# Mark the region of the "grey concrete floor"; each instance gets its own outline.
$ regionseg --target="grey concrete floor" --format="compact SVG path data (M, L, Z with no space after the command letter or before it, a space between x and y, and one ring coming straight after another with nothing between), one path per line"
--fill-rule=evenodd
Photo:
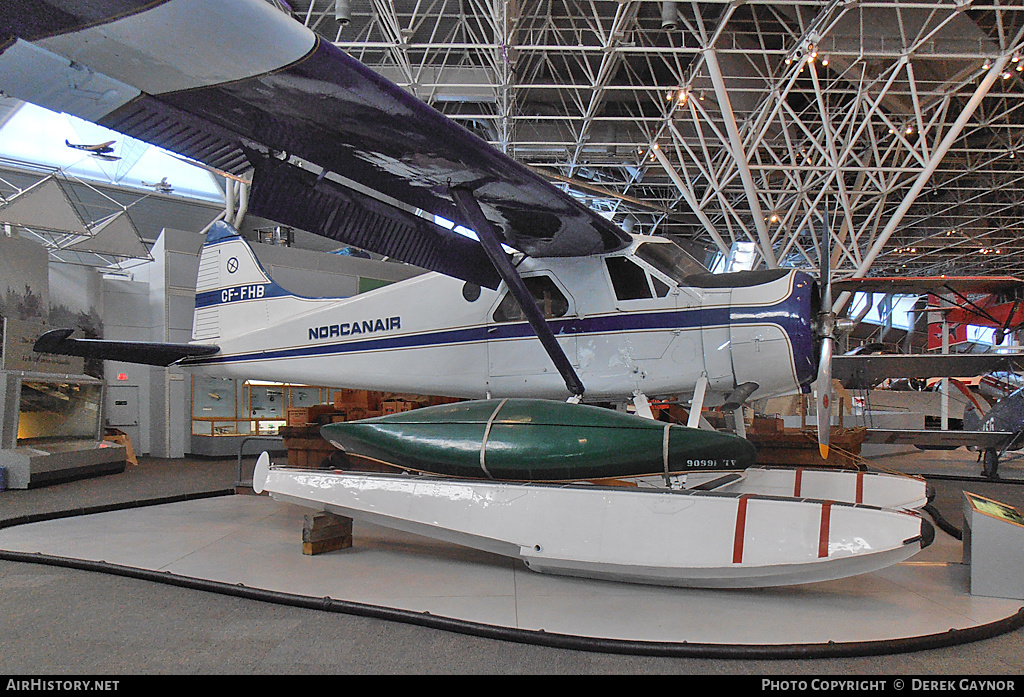
M891 655L803 660L762 660L706 658L669 658L579 651L496 640L391 621L279 605L107 574L22 562L0 561L0 674L28 675L353 674L528 674L849 675L1024 675L1024 628L991 639L945 648ZM0 492L0 522L24 515L230 488L235 479L235 461L160 461L146 459L125 473L33 490ZM1011 481L1000 483L935 478L937 507L952 524L960 525L959 498L964 488L1020 507L1024 501L1024 486ZM884 466L945 476L974 475L973 454L956 451L885 458ZM1024 466L1010 463L1002 469L1005 477L1024 481Z

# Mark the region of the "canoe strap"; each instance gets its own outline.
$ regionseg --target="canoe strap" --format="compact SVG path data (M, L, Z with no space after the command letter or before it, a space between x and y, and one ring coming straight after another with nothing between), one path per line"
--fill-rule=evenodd
M509 399L507 398L501 400L487 421L482 440L479 458L480 460L480 467L490 480L494 478L487 469L485 462L485 452L488 439L493 423L501 409Z
M669 464L669 444L671 423L666 423L663 432L663 466L665 483L666 487L670 487Z

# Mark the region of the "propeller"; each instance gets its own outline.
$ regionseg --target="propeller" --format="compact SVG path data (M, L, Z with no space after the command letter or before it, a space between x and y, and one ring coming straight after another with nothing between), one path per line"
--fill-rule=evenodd
M833 307L830 273L830 227L827 209L824 216L819 255L819 269L821 293L821 301L816 324L816 332L821 341L821 349L815 389L816 393L817 434L820 454L823 459L827 459L829 451L832 400L832 378L831 363L835 340L836 318Z

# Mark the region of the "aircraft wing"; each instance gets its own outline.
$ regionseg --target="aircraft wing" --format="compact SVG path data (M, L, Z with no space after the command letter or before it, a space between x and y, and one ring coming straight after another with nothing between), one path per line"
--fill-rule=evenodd
M449 193L451 186L471 187L486 216L504 233L506 244L531 256L579 256L622 249L632 239L618 227L489 144L327 42L265 0L114 0L84 3L78 0L25 3L1 0L0 11L0 91L57 111L65 111L236 175L255 169L248 210L253 214L490 287L497 287L498 276L477 242L433 222L433 215L466 226Z
M933 277L883 277L855 278L833 281L833 292L869 292L911 295L957 293L963 295L970 293L1005 293L1024 288L1024 280L1010 276L937 276Z
M998 304L979 303L968 306L956 306L943 308L945 312L945 319L949 322L976 325L1011 331L1024 324L1024 301L1012 301Z
M1015 434L1011 432L995 431L975 431L920 429L867 429L864 443L889 444L941 447L975 446L981 449L997 448L1008 442Z
M111 151L113 146L116 141L112 140L101 143L79 146L83 149L100 153L106 153Z
M889 378L914 378L972 376L1001 370L1012 371L1024 368L1024 354L909 354L905 355L854 355L832 356L832 377L849 389L867 389Z

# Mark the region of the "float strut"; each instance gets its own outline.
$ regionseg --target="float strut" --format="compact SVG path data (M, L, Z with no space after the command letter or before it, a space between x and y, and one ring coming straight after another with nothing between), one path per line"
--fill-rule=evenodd
M694 394L686 426L689 428L698 428L700 423L701 412L706 393L706 389L709 383L706 373L702 373L695 386Z

